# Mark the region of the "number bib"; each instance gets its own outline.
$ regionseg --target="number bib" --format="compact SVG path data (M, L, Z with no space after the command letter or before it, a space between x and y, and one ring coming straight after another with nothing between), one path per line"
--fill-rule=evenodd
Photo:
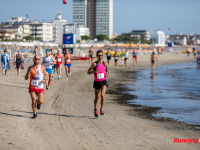
M99 73L101 74L97 74L97 79L104 79L104 73Z
M61 62L61 58L58 58L58 62Z
M32 80L31 83L32 86L38 86L39 85L39 81L37 80Z
M67 59L67 62L70 62L70 59Z
M109 53L108 56L111 56Z

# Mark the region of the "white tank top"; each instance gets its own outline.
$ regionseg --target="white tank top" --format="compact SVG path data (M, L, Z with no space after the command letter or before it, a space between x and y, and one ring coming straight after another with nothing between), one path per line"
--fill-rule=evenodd
M43 73L41 71L41 64L38 69L34 69L32 66L31 69L30 74L31 72L30 81L30 85L28 86L38 89L43 89L43 85L42 81L44 78L43 77Z
M125 54L125 58L128 58L129 53L127 51Z
M51 62L53 62L51 58L51 56L47 57L45 57L44 60L44 65L46 69L52 69L52 65Z

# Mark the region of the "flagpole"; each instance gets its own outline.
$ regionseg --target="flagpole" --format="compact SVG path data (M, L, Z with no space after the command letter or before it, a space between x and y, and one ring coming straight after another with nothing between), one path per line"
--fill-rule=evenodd
M63 0L62 1L62 20L63 18Z

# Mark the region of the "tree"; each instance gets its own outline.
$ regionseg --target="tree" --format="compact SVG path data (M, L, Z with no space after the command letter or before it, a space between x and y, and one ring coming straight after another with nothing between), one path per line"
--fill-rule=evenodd
M23 37L23 38L27 40L25 41L33 41L34 39L35 38L30 35Z
M80 39L85 40L90 40L91 38L89 36L85 35L80 37L82 38Z
M35 40L38 41L42 39L41 37L36 37Z
M99 40L97 41L109 40L109 39L106 35L102 34L100 34L95 37Z

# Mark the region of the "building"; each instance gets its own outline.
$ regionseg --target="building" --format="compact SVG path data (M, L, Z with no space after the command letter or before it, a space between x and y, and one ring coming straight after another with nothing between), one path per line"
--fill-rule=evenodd
M8 39L6 40L10 40L15 39L15 34L11 32L4 31L0 31L0 41Z
M45 23L37 21L34 21L30 23L31 29L31 36L33 36L35 38L41 38L43 41L48 42L53 41L53 24L51 23Z
M176 35L166 35L166 41L168 42L172 42L176 45L180 45L187 46L187 35L182 35L182 33L180 33Z
M150 39L150 35L148 31L144 30L132 30L131 32L127 33L123 33L123 35L127 35L131 37L131 38L135 37L139 37L137 38L140 39L144 41L149 41Z
M82 40L81 37L82 36L90 36L90 33L89 28L84 28L84 26L79 25L76 29L76 40Z
M63 25L68 24L67 20L63 20L62 17L62 12L56 12L56 17L57 18L53 19L52 23L53 21L53 41L55 41L59 43L62 43L62 37L63 39L62 33L63 35Z
M84 25L85 29L87 26L90 30L90 36L93 40L97 35L101 34L103 34L107 35L111 40L113 37L113 0L73 0L73 22L77 24L78 25Z
M152 36L152 40L153 44L156 44L160 46L165 46L166 40L165 33L159 29L155 31L153 31Z
M10 33L14 33L15 34L15 38L18 39L23 39L24 36L27 36L23 33L23 29L22 26L18 26L14 27L12 26L8 26L10 27L0 27L0 32Z

